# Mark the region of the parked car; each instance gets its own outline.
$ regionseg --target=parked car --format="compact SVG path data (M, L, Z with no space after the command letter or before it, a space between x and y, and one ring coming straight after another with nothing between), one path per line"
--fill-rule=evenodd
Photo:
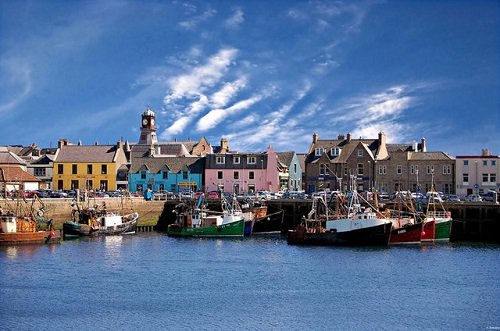
M211 191L207 193L206 198L209 199L219 199L220 197L219 192L215 191Z
M460 198L457 195L451 194L447 196L447 201L452 202L461 202Z
M485 201L494 202L495 198L494 196L494 192L488 191L490 192L485 193L480 195L484 202ZM497 200L498 198L498 193L497 195Z
M482 202L483 200L479 194L470 194L465 197L465 201L470 202Z

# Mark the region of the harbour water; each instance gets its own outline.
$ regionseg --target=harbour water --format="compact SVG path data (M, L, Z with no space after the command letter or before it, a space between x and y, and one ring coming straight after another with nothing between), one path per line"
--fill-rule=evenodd
M500 246L481 244L433 244L420 246L379 248L290 247L282 237L261 237L238 240L228 239L177 239L158 234L140 234L132 236L76 239L51 246L20 246L0 247L0 330L59 330L78 329L101 330L500 330Z

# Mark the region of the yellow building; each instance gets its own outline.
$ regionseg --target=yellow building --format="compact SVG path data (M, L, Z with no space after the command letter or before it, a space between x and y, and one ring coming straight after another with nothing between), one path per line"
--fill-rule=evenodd
M61 190L83 189L108 191L117 189L117 178L118 170L123 166L127 164L127 160L121 140L115 145L93 145L89 146L77 145L71 145L66 141L60 141L54 162L53 177L53 188Z

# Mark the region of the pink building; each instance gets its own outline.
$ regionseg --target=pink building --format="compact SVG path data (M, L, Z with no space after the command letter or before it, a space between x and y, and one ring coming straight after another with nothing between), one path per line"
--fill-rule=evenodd
M265 153L238 153L229 151L227 147L227 142L223 139L221 142L221 148L220 153L206 155L205 174L205 190L206 192L219 190L223 192L228 192L235 193L264 191L277 192L279 189L278 161L276 153L269 146Z

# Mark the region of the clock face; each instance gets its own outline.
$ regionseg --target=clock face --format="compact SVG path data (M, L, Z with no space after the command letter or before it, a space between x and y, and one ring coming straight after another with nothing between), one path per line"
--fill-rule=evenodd
M147 125L148 124L148 120L147 119L143 119L142 123L144 124L142 125Z

